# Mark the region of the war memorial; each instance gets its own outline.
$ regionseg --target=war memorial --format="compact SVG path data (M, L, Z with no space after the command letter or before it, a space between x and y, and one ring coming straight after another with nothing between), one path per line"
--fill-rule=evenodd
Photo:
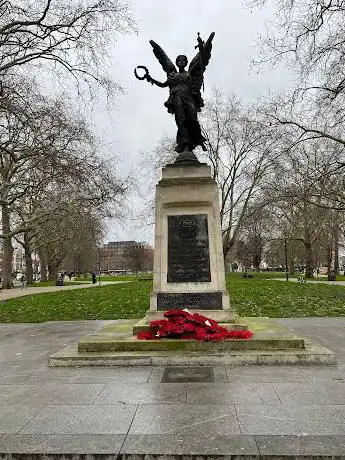
M175 65L160 46L151 39L153 52L167 76L165 83L155 80L144 65L135 68L135 76L161 88L169 88L169 99L164 103L169 113L174 115L177 128L175 161L162 169L162 177L156 187L155 210L155 246L153 287L147 312L144 318L136 322L130 321L120 324L111 324L52 355L49 359L49 366L61 366L102 365L117 366L152 365L156 366L177 365L189 365L204 366L210 364L242 365L255 364L335 364L335 353L296 335L270 318L239 318L231 307L231 294L226 291L219 204L219 191L216 181L212 178L210 166L199 161L193 151L198 146L205 150L205 140L197 117L204 104L202 96L205 69L209 63L215 32L205 41L198 35L196 47L198 51L186 70L188 63L187 56L181 55L177 56ZM172 323L179 311L183 311L183 332L190 331L190 337L175 333L165 334L159 329L171 324L161 322L164 314L170 316ZM218 326L210 321L219 322L223 336L213 334ZM200 326L207 330L203 336ZM186 315L196 315L186 319Z

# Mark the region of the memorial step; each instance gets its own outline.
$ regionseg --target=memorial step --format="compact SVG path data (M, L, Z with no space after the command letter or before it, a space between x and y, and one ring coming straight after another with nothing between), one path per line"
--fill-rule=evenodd
M146 340L140 340L132 336L119 340L114 337L99 335L90 335L80 340L78 344L78 352L106 352L121 351L125 352L140 351L203 351L220 351L243 350L275 350L298 349L305 349L304 339L297 337L274 338L268 337L254 337L251 339L231 339L218 342L174 339Z

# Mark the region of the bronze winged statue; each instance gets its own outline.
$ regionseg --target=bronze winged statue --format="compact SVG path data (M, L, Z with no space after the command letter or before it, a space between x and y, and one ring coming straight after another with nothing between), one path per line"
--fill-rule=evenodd
M204 80L203 75L206 67L211 57L212 43L215 33L213 31L205 43L198 34L198 52L191 62L187 71L186 69L188 62L186 55L178 55L175 62L178 70L161 47L151 39L150 43L154 54L162 66L163 70L167 73L167 79L164 83L156 80L151 77L146 67L142 66L138 66L135 70L136 77L142 80L146 79L150 83L162 88L169 87L170 93L168 100L164 103L169 113L174 114L177 127L176 147L175 148L176 152L192 152L195 147L200 146L206 151L205 140L202 134L197 114L204 105L201 90ZM136 73L139 68L145 69L145 74L141 77Z

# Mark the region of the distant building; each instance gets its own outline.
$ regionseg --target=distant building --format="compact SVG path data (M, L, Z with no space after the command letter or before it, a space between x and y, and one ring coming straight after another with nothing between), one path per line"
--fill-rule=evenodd
M101 247L99 251L101 271L108 273L127 273L125 272L135 271L133 267L133 260L136 253L141 252L142 256L142 269L139 271L151 271L153 263L153 248L146 243L133 241L121 241L109 242Z
M345 255L342 255L339 257L340 263L341 268L345 268Z
M26 266L25 263L25 254L24 249L20 246L18 245L14 246L13 244L13 252L12 267L12 271L15 272L19 272L24 271Z

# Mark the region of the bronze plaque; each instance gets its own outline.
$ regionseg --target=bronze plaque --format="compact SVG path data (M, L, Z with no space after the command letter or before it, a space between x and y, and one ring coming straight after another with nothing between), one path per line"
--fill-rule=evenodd
M180 215L168 216L168 259L167 282L170 283L193 282L211 282L209 251L208 222L206 214L198 214L196 215Z

